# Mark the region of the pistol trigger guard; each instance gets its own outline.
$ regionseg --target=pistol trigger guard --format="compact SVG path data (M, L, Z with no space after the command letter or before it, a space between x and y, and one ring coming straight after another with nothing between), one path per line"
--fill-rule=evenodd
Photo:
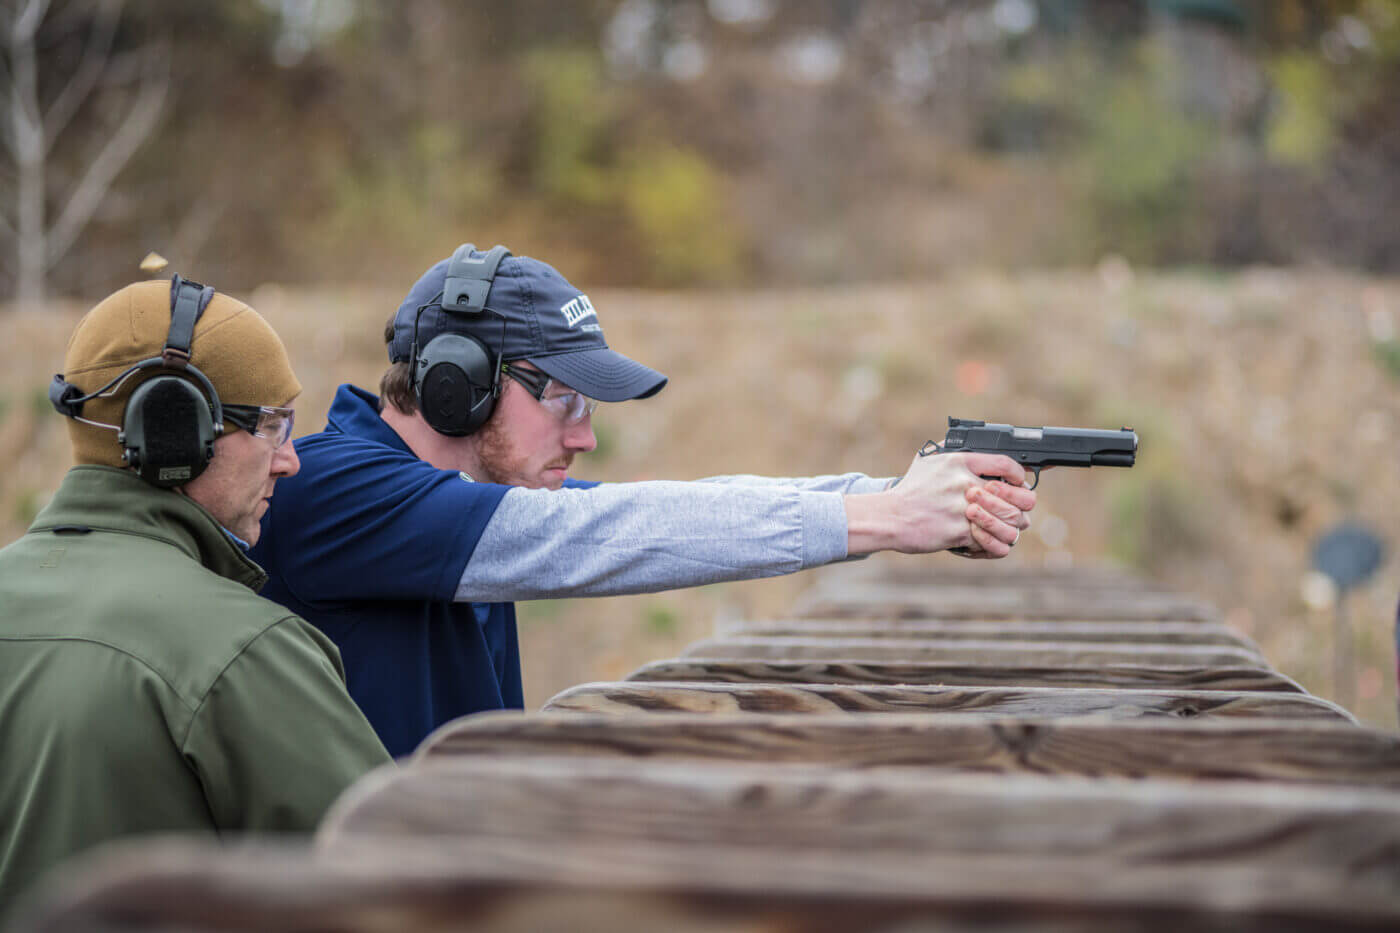
M1040 479L1041 469L1040 467L1033 467L1032 471L1035 479L1033 484L1028 488L1033 491L1037 487Z
M942 452L942 447L935 440L929 440L918 450L918 456L924 457Z

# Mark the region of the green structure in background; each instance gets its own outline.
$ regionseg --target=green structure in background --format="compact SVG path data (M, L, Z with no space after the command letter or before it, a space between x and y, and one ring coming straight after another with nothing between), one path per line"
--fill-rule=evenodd
M1147 5L1151 10L1182 18L1191 18L1210 21L1229 26L1242 29L1247 25L1247 17L1237 4L1228 0L1147 0Z
M1136 9L1126 14L1122 8L1130 5L1114 4L1114 10L1110 13L1094 0L1040 0L1038 6L1046 24L1052 29L1066 31L1102 17L1121 18L1132 13L1162 14L1179 19L1206 21L1226 27L1243 30L1248 24L1248 18L1239 5L1231 0L1141 0Z

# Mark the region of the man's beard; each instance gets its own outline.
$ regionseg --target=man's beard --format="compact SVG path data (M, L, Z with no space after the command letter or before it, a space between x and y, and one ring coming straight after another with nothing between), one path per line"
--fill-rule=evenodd
M509 442L500 426L500 419L492 416L478 432L477 457L478 469L481 475L473 476L477 481L496 484L511 485L522 485L517 472L519 465Z
M530 488L546 488L537 471L530 471L528 459L510 440L499 419L493 417L478 431L477 463L480 474L473 477L476 481ZM567 467L572 458L567 456L560 465Z

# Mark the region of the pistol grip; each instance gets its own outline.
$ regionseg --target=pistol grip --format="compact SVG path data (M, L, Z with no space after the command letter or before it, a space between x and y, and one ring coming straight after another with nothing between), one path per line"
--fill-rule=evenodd
M945 447L932 440L928 440L918 451L918 457L924 457L945 452ZM1038 466L1026 467L1033 473L1034 481L1028 489L1033 490L1038 486L1042 467ZM984 475L980 477L985 480L997 480L1002 478Z

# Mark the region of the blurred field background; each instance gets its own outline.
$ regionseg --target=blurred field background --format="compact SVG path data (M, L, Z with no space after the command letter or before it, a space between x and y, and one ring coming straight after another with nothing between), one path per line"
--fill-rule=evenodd
M1375 578L1346 598L1356 664L1341 684L1332 678L1333 595L1308 576L1312 543L1340 520L1362 521L1392 544L1400 497L1395 457L1400 418L1400 0L966 0L472 2L316 0L3 1L0 22L9 39L0 108L0 513L0 541L18 536L69 465L65 430L44 396L76 317L101 296L135 278L144 252L157 249L181 272L249 300L283 333L305 386L297 433L315 431L338 382L375 386L384 363L381 324L420 271L465 239L547 259L593 296L612 345L668 373L672 384L657 398L599 410L599 452L576 463L588 479L693 478L722 472L898 474L925 438L941 438L948 414L1033 425L1134 426L1144 441L1136 469L1048 472L1033 526L1012 560L1030 566L1115 564L1212 601L1284 671L1381 727L1396 727L1394 623L1400 568L1391 554ZM811 580L801 576L648 596L522 605L527 698L534 705L575 682L613 678L708 634L717 619L779 614Z

